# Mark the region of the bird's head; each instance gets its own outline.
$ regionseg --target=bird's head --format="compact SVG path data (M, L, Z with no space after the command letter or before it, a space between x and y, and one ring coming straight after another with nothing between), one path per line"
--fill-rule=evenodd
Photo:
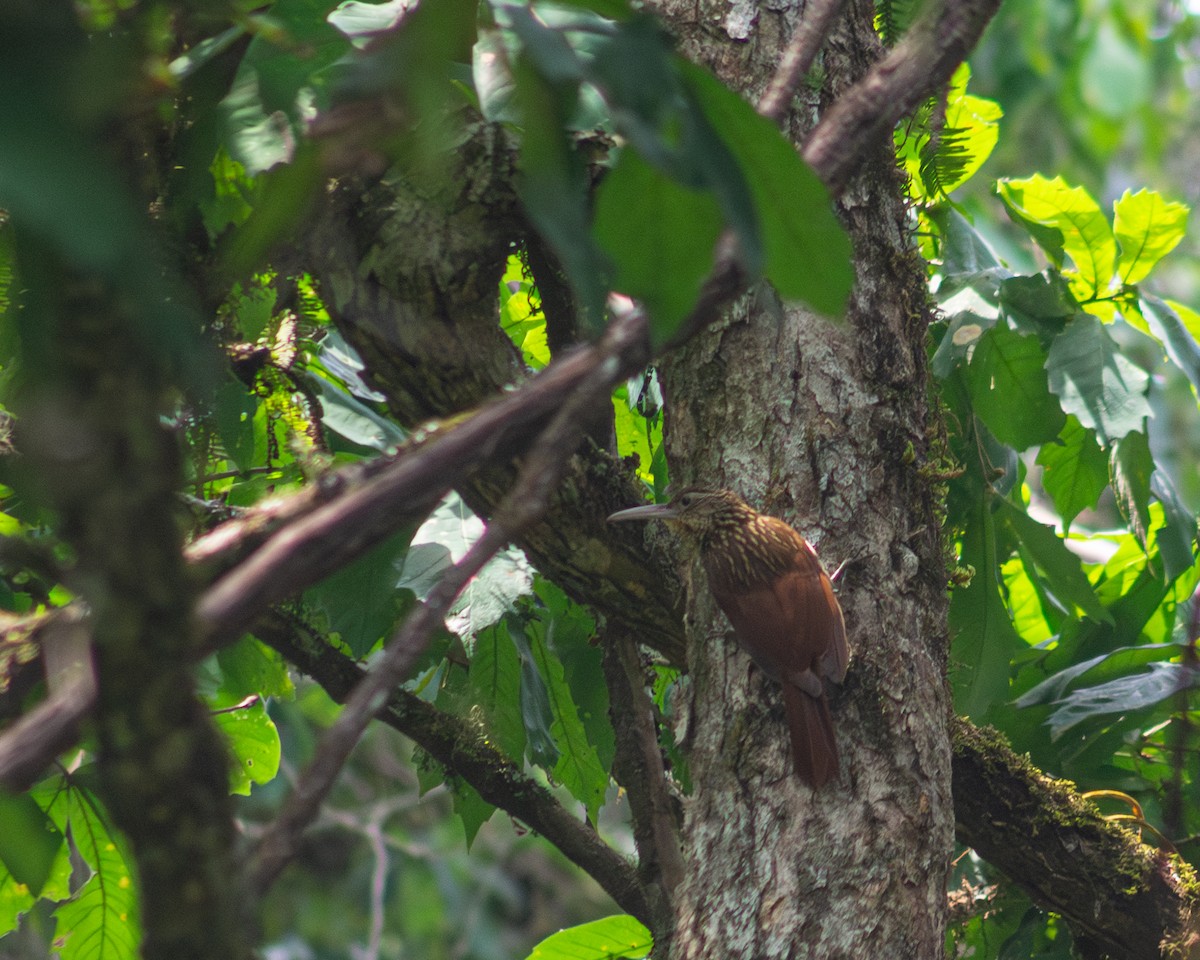
M607 518L609 522L632 520L664 520L681 534L697 537L707 534L718 528L736 526L752 521L757 514L740 497L728 490L699 487L688 487L674 494L668 502L632 508L616 512Z

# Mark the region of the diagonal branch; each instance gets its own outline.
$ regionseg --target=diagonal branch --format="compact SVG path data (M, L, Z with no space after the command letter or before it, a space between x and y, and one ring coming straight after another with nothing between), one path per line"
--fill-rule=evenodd
M447 769L463 777L487 801L529 826L597 881L621 908L649 926L653 918L644 887L633 865L604 843L589 825L562 806L545 787L526 776L520 768L491 745L470 722L446 713L401 689L392 691L378 718L410 738ZM332 648L325 638L314 635L279 614L270 614L255 625L255 634L301 671L315 679L335 701L344 702L364 678L364 671L348 657Z
M625 345L645 338L645 315L623 304L597 350L602 359L569 397L533 448L515 486L481 537L458 563L449 569L422 604L418 605L386 648L386 652L350 696L343 711L319 743L314 758L273 824L267 829L253 855L249 869L252 889L262 895L296 852L302 831L313 821L353 749L371 721L386 702L387 693L403 681L426 648L434 631L441 625L456 597L488 560L545 511L552 493L595 410L599 410L623 372L617 356Z
M897 45L828 108L803 145L802 156L837 196L863 161L890 135L892 128L946 82L976 44L1002 0L943 0L929 6L925 14L911 27Z

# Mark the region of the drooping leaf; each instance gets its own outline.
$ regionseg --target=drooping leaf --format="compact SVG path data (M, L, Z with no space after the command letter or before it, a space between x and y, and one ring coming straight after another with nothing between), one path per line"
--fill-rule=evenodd
M468 674L471 701L482 711L487 724L488 735L498 749L516 763L523 762L526 744L526 735L520 707L521 669L516 649L503 620L477 634Z
M1183 651L1179 644L1171 643L1156 644L1142 644L1120 647L1113 651L1074 664L1057 672L1022 695L1014 704L1020 708L1061 702L1070 690L1085 686L1091 686L1127 675L1149 664L1178 657Z
M997 555L996 532L991 507L992 495L981 491L974 504L964 533L960 563L975 570L969 585L954 590L951 595L950 624L953 636L952 651L954 701L956 710L972 718L983 717L992 705L1007 699L1011 659L1022 647L1021 639L1013 628L1007 608L1001 595Z
M696 304L702 283L713 267L715 243L722 229L722 213L711 193L682 186L644 161L634 150L626 149L601 185L596 202L595 239L615 267L614 288L642 302L648 310L653 338L660 344L667 341Z
M533 649L533 642L524 624L516 617L505 619L505 626L518 655L521 677L520 700L521 715L531 759L545 769L550 770L558 763L559 748L551 729L555 718L548 689L548 684L540 669L538 659Z
M1183 305L1163 300L1143 291L1140 297L1140 305L1150 331L1160 342L1173 362L1188 378L1192 385L1193 392L1200 395L1200 345L1196 338L1200 330L1200 315Z
M1117 503L1131 530L1142 544L1146 544L1150 526L1150 514L1151 478L1155 469L1153 458L1146 435L1141 432L1131 432L1114 445L1111 457L1112 483Z
M1064 605L1076 607L1086 615L1103 622L1113 623L1111 614L1102 606L1082 568L1079 558L1069 550L1051 528L1041 524L1007 501L1001 501L997 509L997 519L1007 524L1012 532L1029 552L1046 580L1048 587Z
M1043 468L1043 486L1052 498L1067 530L1081 511L1095 507L1101 494L1109 483L1109 459L1095 440L1095 432L1083 426L1075 416L1069 416L1056 442L1042 444L1036 460Z
M552 770L553 777L560 782L585 806L590 820L594 823L609 782L608 773L600 763L594 746L589 742L570 688L566 682L562 664L553 646L553 621L547 625L538 619L526 623L526 635L531 655L545 686L551 720L550 731L558 752L558 758Z
M996 438L1020 450L1056 438L1065 420L1059 401L1048 391L1045 369L1046 355L1035 337L1021 335L999 324L985 332L977 342L966 373L974 409Z
M355 657L363 657L392 630L406 605L406 595L397 595L398 565L406 552L411 532L405 532L389 539L309 590L307 595L325 611L332 629L337 632Z
M654 942L649 930L634 918L626 915L616 915L559 931L537 945L526 960L617 960L621 958L640 960L650 955Z
M1083 426L1094 429L1098 440L1105 446L1133 431L1140 430L1144 420L1152 414L1145 394L1149 379L1145 372L1124 357L1108 332L1097 319L1087 314L1080 314L1066 325L1054 341L1048 353L1047 368L1050 390L1060 398L1063 410L1076 416Z
M1121 249L1117 269L1121 281L1126 284L1137 284L1147 276L1156 264L1180 242L1185 234L1189 208L1184 204L1167 201L1157 192L1143 189L1134 194L1128 190L1114 203L1114 232Z
M684 62L680 68L686 83L701 105L708 120L737 159L752 192L766 255L764 272L783 298L803 300L829 317L842 316L853 280L850 241L834 214L828 191L772 123L756 113L747 102L701 68Z
M467 848L470 848L479 831L495 812L496 808L485 800L469 783L457 778L451 778L451 793L454 812L460 817L464 830Z
M245 636L236 643L222 648L216 655L221 674L220 693L226 697L228 702L236 702L252 694L268 697L291 699L296 693L285 662L279 653L250 636Z
M1168 581L1173 581L1194 564L1195 560L1197 529L1196 515L1182 500L1165 471L1157 467L1151 477L1151 491L1163 509L1163 524L1155 530L1155 539L1164 563L1164 571Z
M209 702L215 711L214 722L223 735L233 760L230 779L230 793L248 797L253 784L265 784L274 779L278 772L281 755L281 742L277 728L266 712L265 703L260 699L251 704L243 706L225 702L231 698L219 697Z
M11 794L0 791L0 868L5 868L15 882L23 885L35 896L40 895L64 843L63 835L29 794Z

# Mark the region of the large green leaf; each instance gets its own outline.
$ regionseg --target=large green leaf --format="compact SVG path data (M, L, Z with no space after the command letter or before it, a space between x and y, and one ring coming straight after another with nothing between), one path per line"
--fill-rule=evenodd
M648 310L653 338L660 344L668 340L696 304L703 281L712 270L715 244L723 224L720 207L710 192L686 188L644 161L633 149L625 149L600 187L596 202L595 239L615 267L614 288L642 302Z
M33 895L39 895L50 874L64 841L63 835L36 802L27 794L13 795L0 791L0 867L6 868L12 879L28 888Z
M281 755L281 740L276 726L267 714L264 702L260 699L247 705L225 703L226 698L217 698L209 703L216 709L214 719L218 728L223 734L233 760L231 768L230 793L248 797L253 784L265 784L274 779L278 772Z
M1083 187L1069 187L1059 176L1051 180L1038 174L1025 180L1005 179L998 182L997 189L1013 219L1024 227L1060 268L1064 251L1073 261L1081 283L1076 295L1083 299L1101 297L1106 293L1115 271L1117 259L1116 244L1108 221L1091 195Z
M406 552L411 532L405 532L389 539L309 590L307 596L325 611L332 629L339 634L355 657L363 657L392 630L411 597L397 591L396 585L399 575L399 567Z
M827 189L773 124L755 112L748 103L699 66L683 63L680 68L686 83L697 98L708 120L739 162L753 196L765 250L765 273L783 298L803 300L819 311L834 318L843 315L854 277L849 239L835 216Z
M975 346L966 374L974 410L996 438L1020 450L1056 438L1065 420L1059 401L1048 391L1045 367L1046 355L1036 338L1019 334L1003 326L995 326L982 334Z
M1056 740L1069 730L1086 721L1115 714L1126 714L1152 706L1200 685L1200 677L1183 663L1150 663L1147 671L1074 691L1064 697L1060 705L1051 715L1048 721L1052 738Z
M69 818L71 835L78 852L92 872L91 876L70 900L60 905L55 911L58 928L67 939L59 955L65 960L135 960L139 955L141 936L137 891L130 860L126 855L123 841L110 832L95 798L81 788L70 790Z
M544 683L551 719L550 732L558 752L558 758L551 772L556 780L564 785L586 808L589 819L595 822L609 782L608 773L601 764L595 748L589 741L561 663L553 646L553 622L547 624L539 620L527 621L525 633L532 659Z
M471 702L477 705L486 720L488 735L498 749L518 764L523 762L526 744L526 732L520 709L521 673L520 660L505 623L501 622L478 633L474 647L468 674Z
M1148 323L1150 331L1160 342L1173 362L1188 378L1192 385L1193 392L1200 396L1200 345L1197 341L1197 335L1200 331L1200 315L1183 305L1161 299L1143 291L1140 298L1141 310Z
M1008 698L1011 659L1024 645L1014 630L1008 610L1000 592L996 536L992 512L992 494L981 489L966 520L960 563L975 570L969 585L954 590L951 596L950 624L953 635L952 653L954 702L956 710L973 718L982 718L990 707Z
M634 918L626 915L616 915L559 931L537 945L526 960L616 960L620 958L639 960L650 955L654 942L649 930Z
M1104 447L1140 428L1151 412L1146 396L1149 379L1146 373L1124 357L1104 326L1094 317L1081 313L1065 326L1050 348L1047 361L1050 390L1060 398L1063 410L1076 416L1084 426L1094 429L1098 439Z
M1113 617L1101 604L1081 566L1079 558L1069 550L1051 528L1038 523L1022 510L1007 501L1001 501L997 508L997 520L1007 524L1013 535L1021 541L1043 575L1050 590L1064 606L1078 608L1086 615L1103 622L1112 623Z
M1150 514L1151 478L1155 469L1153 458L1146 435L1141 432L1132 432L1122 438L1114 445L1111 458L1112 483L1118 506L1127 523L1140 542L1146 544L1150 526Z
M569 145L564 131L578 94L578 83L564 80L554 85L541 75L526 56L518 57L513 69L515 85L514 103L520 111L523 127L519 157L518 191L529 217L556 254L569 279L581 309L585 325L600 329L610 269L590 230L586 172L581 159Z
M1145 279L1155 265L1181 241L1185 234L1189 208L1184 204L1167 201L1157 192L1144 189L1132 194L1128 189L1114 204L1114 232L1121 248L1117 271L1121 281L1127 284L1135 284Z
M1109 483L1109 459L1096 441L1094 431L1083 426L1076 417L1069 415L1056 442L1042 444L1037 456L1037 463L1043 467L1043 486L1050 495L1061 517L1066 531L1081 511L1095 507L1101 494Z

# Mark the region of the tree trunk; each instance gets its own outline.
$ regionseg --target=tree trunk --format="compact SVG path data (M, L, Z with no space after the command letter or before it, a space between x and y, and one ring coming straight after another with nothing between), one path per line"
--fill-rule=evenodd
M937 428L926 399L925 339L928 316L923 265L913 250L900 182L888 144L881 143L843 197L840 211L856 243L857 290L845 325L831 323L760 288L743 298L725 319L672 357L664 370L672 482L730 486L761 509L787 519L817 545L829 569L846 564L839 588L853 655L845 687L832 703L843 769L841 780L816 793L793 777L779 689L751 668L693 567L689 603L693 796L687 806L684 834L686 878L677 894L674 957L936 957L943 953L946 872L953 836L946 668L945 567L935 503L923 464L936 458ZM713 67L725 82L751 96L758 95L786 40L792 17L761 9L742 41L746 10L723 3L671 4L661 11L676 30L687 54ZM793 129L808 128L822 97L832 97L862 73L875 45L868 4L855 5L826 50L824 90L791 114Z

